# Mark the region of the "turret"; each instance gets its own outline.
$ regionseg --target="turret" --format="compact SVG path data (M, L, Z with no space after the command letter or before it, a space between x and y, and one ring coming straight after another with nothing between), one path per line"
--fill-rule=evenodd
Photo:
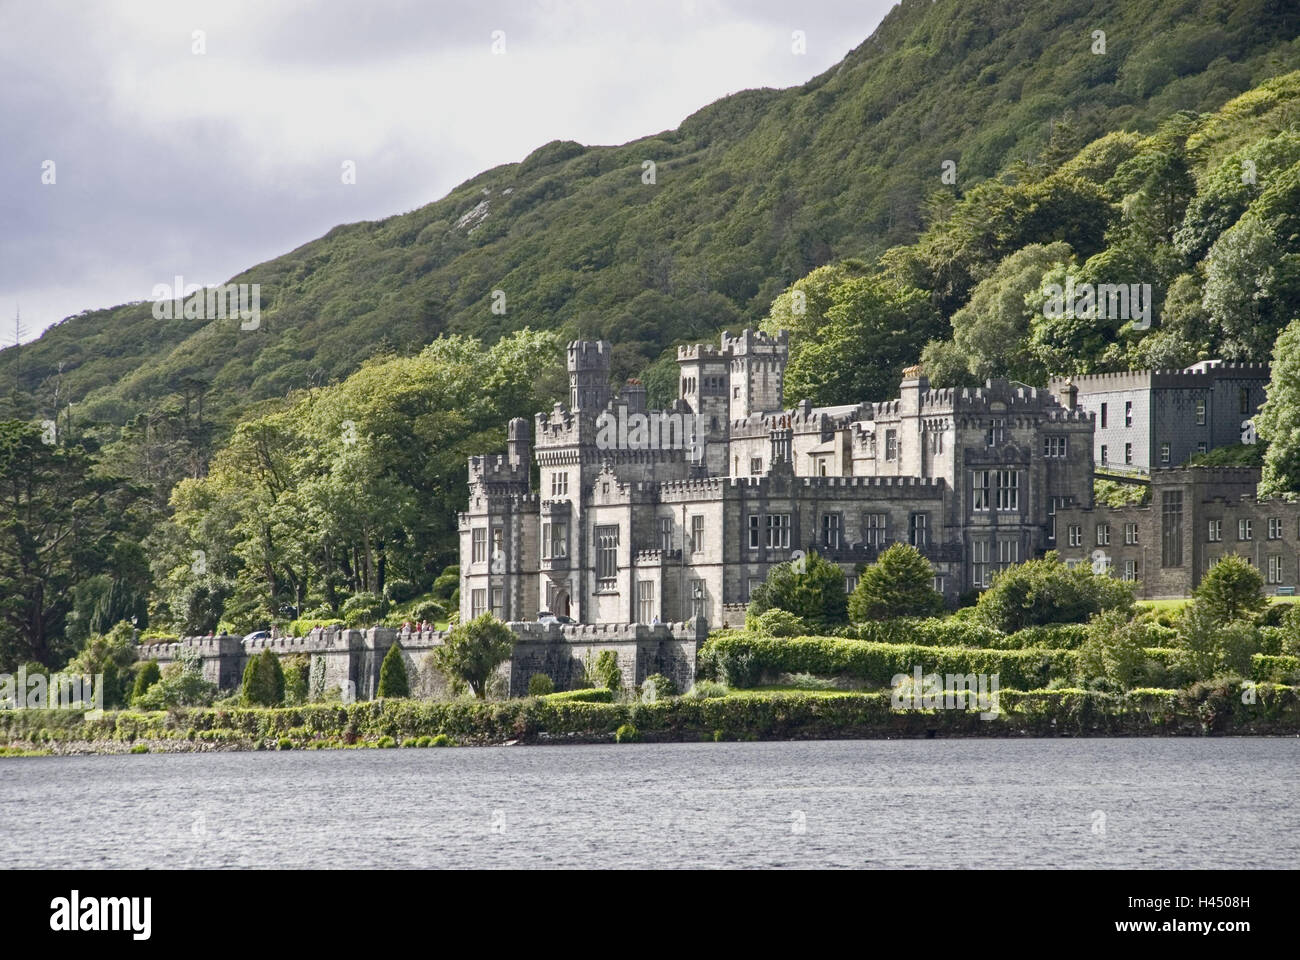
M609 382L612 347L608 341L574 341L568 344L567 364L570 382L570 409L575 412L581 412L596 416L605 408L611 397Z

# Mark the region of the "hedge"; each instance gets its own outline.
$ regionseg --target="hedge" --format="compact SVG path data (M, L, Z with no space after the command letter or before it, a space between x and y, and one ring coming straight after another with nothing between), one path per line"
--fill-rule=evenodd
M895 674L911 675L918 664L924 673L999 674L999 687L1026 690L1044 687L1053 680L1069 680L1076 672L1077 655L1074 651L1050 649L996 650L876 642L830 637L770 638L742 633L710 640L698 657L700 675L714 680L727 663L748 658L747 666L761 676L775 676L782 673L808 673L819 676L846 676L880 687L889 687Z
M1220 684L1198 684L1188 691L1143 690L1121 695L1075 691L1000 691L998 719L982 720L977 710L892 710L889 692L825 695L784 694L707 699L675 698L648 703L597 703L529 698L496 703L468 700L441 702L395 700L271 709L197 708L147 714L125 711L88 721L78 711L22 710L0 711L0 740L12 746L73 740L128 743L180 750L209 749L216 747L278 749L286 739L295 749L402 742L423 737L450 738L458 743L559 739L609 741L620 727L630 724L645 741L917 736L1124 735L1229 733L1300 734L1300 690L1268 684L1258 687L1254 703L1243 703L1239 684Z
M597 702L608 703L614 700L614 690L607 687L599 687L552 693L543 695L542 699L554 702Z
M844 628L839 632L844 638L872 642L929 646L963 647L979 649L1017 649L1040 648L1077 649L1086 638L1087 628L1084 624L1057 624L1029 627L1009 635L985 624L949 617L945 618L901 619L858 623Z

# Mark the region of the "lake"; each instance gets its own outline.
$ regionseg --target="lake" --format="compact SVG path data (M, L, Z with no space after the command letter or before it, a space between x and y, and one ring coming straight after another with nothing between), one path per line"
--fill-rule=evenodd
M1300 859L1300 739L996 739L601 745L20 758L0 760L0 820L6 845L5 866L46 868L619 867L1099 867L1106 868L1293 867Z

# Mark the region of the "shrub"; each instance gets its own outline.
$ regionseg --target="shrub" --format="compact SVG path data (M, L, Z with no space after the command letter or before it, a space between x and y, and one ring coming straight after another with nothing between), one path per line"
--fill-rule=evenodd
M446 608L436 600L424 600L415 604L412 608L410 618L416 622L426 621L432 625L446 618Z
M725 645L720 648L715 660L718 680L730 686L744 688L756 686L760 682L763 672L762 665L751 651Z
M1198 598L1184 609L1177 641L1180 652L1177 662L1188 675L1197 680L1208 678L1225 671L1245 676L1250 674L1252 656L1260 651L1259 631L1250 623L1244 620L1222 621L1213 608L1224 609L1218 601L1212 601L1208 604Z
M724 684L710 680L697 680L685 696L694 699L713 699L726 697L730 693Z
M402 698L410 696L410 687L400 645L395 641L389 648L381 665L377 695L381 698Z
M514 643L514 634L505 624L487 612L467 623L455 625L443 643L434 649L433 655L439 670L468 684L478 699L485 699L489 680L499 666L511 656Z
M620 744L625 743L630 743L639 741L640 735L636 727L630 724L624 724L619 726L615 732L615 742Z
M148 745L141 743L135 744L131 747L129 752L132 754L146 754L150 752Z
M1262 593L1263 579L1259 571L1245 558L1229 554L1216 562L1206 573L1194 592L1195 601L1214 619L1224 623L1229 621L1250 618L1260 613L1266 607L1267 601Z
M529 696L544 696L554 692L554 684L551 678L547 674L541 673L531 675L528 685L528 692Z
M285 683L283 671L278 657L272 650L263 650L260 654L250 659L245 669L242 680L241 701L246 706L262 706L271 707L280 706L284 699Z
M387 608L387 603L383 598L373 593L363 592L354 595L344 602L341 609L342 617L348 626L353 627L374 623L384 616Z
M601 687L553 693L545 696L544 699L549 702L575 702L612 703L614 699L613 691L609 688Z
M277 740L277 749L281 751L292 750L294 746L293 741L287 737L282 737Z
M781 609L796 615L814 629L825 630L847 621L847 602L844 573L837 565L812 552L800 559L774 566L769 573L767 580L754 590L747 611L747 617L757 617L773 608Z
M438 600L448 600L459 590L460 570L459 565L450 565L444 569L434 581L431 591L433 597Z
M346 627L345 620L334 618L312 619L302 618L290 622L286 631L293 637L307 637L315 628Z
M439 733L441 734L436 735L430 740L429 745L433 747L450 747L456 745L456 741L448 735Z
M675 683L668 677L660 673L655 673L646 677L642 684L641 693L642 699L648 702L653 702L663 698L675 696L677 692Z
M383 735L376 741L375 746L382 749L387 749L396 747L396 740L391 736L387 735Z
M284 701L285 705L292 706L300 705L307 702L309 698L311 658L304 654L295 654L285 659L282 663L285 684Z
M203 677L201 660L193 650L182 649L177 660L162 669L159 681L150 685L146 691L140 695L135 705L144 710L160 710L180 706L202 706L211 703L217 692L217 686Z
M413 599L418 595L419 591L415 584L405 579L391 579L384 584L383 595L388 604L392 605L401 604Z
M1098 686L1115 691L1124 691L1139 685L1148 678L1146 648L1149 644L1148 623L1144 617L1131 618L1121 610L1107 610L1097 615L1086 627L1086 640L1079 649L1078 666L1080 683L1084 686Z
M864 570L853 593L848 599L848 616L854 622L909 617L923 617L935 615L943 609L943 598L933 587L934 571L930 563L914 546L904 543L895 543L881 553L876 561Z
M996 576L991 587L981 595L976 606L978 619L1006 633L1013 633L1026 627L1056 623L1085 623L1095 614L1108 609L1132 610L1134 602L1134 585L1104 574L1096 574L1086 567L1066 568L1056 552L1048 552L1045 557L1009 567Z
M807 625L801 618L790 612L777 608L773 608L752 617L747 610L745 628L758 634L777 637L806 635L809 631Z
M141 665L136 674L131 699L133 704L139 700L152 685L161 679L161 673L157 659L151 659Z

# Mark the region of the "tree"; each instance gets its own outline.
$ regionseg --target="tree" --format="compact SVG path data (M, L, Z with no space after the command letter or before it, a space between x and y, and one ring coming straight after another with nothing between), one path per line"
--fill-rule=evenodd
M1210 606L1199 598L1184 608L1180 621L1177 641L1180 652L1177 663L1187 675L1195 679L1207 679L1226 671L1246 678L1250 675L1253 654L1259 652L1259 633L1252 623L1242 620L1223 621Z
M975 618L1008 634L1027 627L1056 623L1083 623L1099 612L1112 609L1130 611L1134 603L1134 585L1105 574L1096 574L1086 567L1067 568L1054 550L1041 558L1012 566L996 575L991 587L982 593L975 608Z
M1146 647L1148 646L1149 620L1145 614L1133 619L1125 610L1111 609L1097 614L1088 624L1086 639L1079 649L1078 657L1080 678L1084 683L1098 685L1117 691L1127 690L1137 685L1144 677L1147 665Z
M451 630L443 644L433 650L436 665L444 672L465 682L479 699L485 699L488 681L502 663L509 659L513 651L515 636L508 626L488 613L484 613L473 620L457 625Z
M747 614L745 626L747 630L764 636L783 637L803 636L808 634L808 627L800 617L776 607L755 616Z
M1266 392L1266 399L1255 419L1259 439L1267 443L1259 492L1262 497L1300 491L1300 409L1300 316L1291 321L1279 336L1274 347L1270 383Z
M272 650L263 650L260 654L250 659L243 674L241 699L245 705L272 707L282 705L284 698L285 682L282 667L278 657Z
M389 648L381 664L377 697L382 698L404 698L410 696L409 682L400 644L395 641Z
M136 674L131 697L131 701L133 704L137 701L156 683L161 679L161 673L157 659L151 659L141 665Z
M218 692L216 685L204 678L201 659L194 649L183 647L176 660L162 668L159 681L150 685L138 698L133 699L133 705L144 710L160 710L180 706L204 706L210 704Z
M746 618L757 617L773 608L785 610L799 617L813 629L823 630L847 622L847 602L844 573L837 565L812 552L803 558L774 566L769 573L767 580L753 591Z
M101 634L97 633L88 637L79 653L64 668L64 672L79 675L101 675L104 693L103 704L106 708L125 705L132 686L131 669L136 662L133 627L129 623L121 622Z
M1223 625L1234 620L1251 618L1265 608L1267 601L1262 592L1263 578L1257 569L1245 558L1235 555L1227 555L1211 566L1194 592L1195 600L1207 614Z
M895 543L881 553L877 560L864 570L854 591L848 600L849 621L881 620L902 617L927 617L939 613L943 607L943 597L933 589L934 571L930 564L915 546L903 543Z

